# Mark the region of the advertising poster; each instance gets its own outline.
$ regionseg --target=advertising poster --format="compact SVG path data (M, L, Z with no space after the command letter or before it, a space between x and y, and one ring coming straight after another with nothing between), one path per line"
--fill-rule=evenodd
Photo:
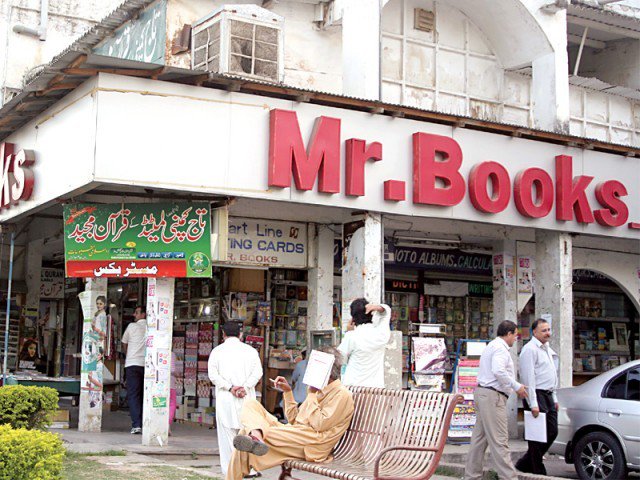
M149 278L147 286L147 346L145 358L143 424L143 445L163 445L167 443L169 427L168 399L170 395L171 345L170 341L172 333L173 303L175 285L173 278Z
M206 202L173 204L68 204L64 206L64 236L66 277L93 277L98 278L119 277L123 278L148 277L212 277L211 256L210 207Z
M107 279L91 279L87 284L87 289L78 295L83 313L83 328L81 352L81 361L79 431L92 432L99 432L101 428L102 410L103 379L105 339L107 335Z

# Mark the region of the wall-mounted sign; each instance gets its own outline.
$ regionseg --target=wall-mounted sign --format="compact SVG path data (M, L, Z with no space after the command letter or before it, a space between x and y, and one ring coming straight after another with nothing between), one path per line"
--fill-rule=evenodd
M394 292L411 292L420 293L420 289L418 281L411 281L391 279L385 279L385 291Z
M229 217L228 228L228 238L227 261L234 264L245 265L278 266L293 268L307 268L307 225L303 223L286 222L235 217Z
M486 282L470 282L468 285L468 295L476 297L493 297L493 287L492 283Z
M211 255L210 206L201 202L174 204L122 204L112 205L90 204L69 204L64 206L64 234L66 273L68 277L206 277L212 276Z
M584 159L580 156L575 167L573 157L558 150L542 165L488 160L477 155L480 139L467 132L453 136L417 130L415 124L407 122L406 140L412 144L412 166L411 179L398 174L406 168L399 168L397 151L392 151L394 170L387 170L387 177L377 186L387 204L411 203L416 206L454 209L466 213L472 210L484 220L501 214L510 218L530 219L554 218L557 223L575 222L580 225L595 224L606 228L621 227L640 230L640 217L630 218L630 208L637 199L629 198L631 183L628 178L620 178L619 172L597 168L582 169ZM378 131L376 136L364 140L360 138L346 138L343 145L344 132L351 131L352 125L343 126L341 118L325 115L315 117L312 137L305 145L297 112L275 108L270 111L270 138L268 164L268 186L308 191L316 189L326 195L344 194L348 198L365 197L365 172L375 169L364 167L371 161L376 162L375 170L382 170L384 133ZM304 121L309 122L309 116L304 112ZM398 130L384 126L390 133ZM482 153L492 159L490 151ZM340 179L344 170L345 180Z
M127 22L99 46L94 49L94 53L125 59L149 63L164 64L166 47L166 16L167 4L166 0L161 0L144 10L134 19Z
M444 272L491 276L492 274L492 255L465 252L457 249L440 249L409 247L395 246L389 245L389 250L393 252L393 256L388 257L393 259L390 263L399 266Z
M40 296L41 299L60 299L64 298L64 281L65 279L64 270L60 269L46 268L42 268L41 271Z
M4 142L0 144L1 179L0 190L0 208L8 208L16 204L20 201L27 200L31 197L34 185L34 175L30 168L33 165L35 158L33 151L29 150L17 150L15 144Z

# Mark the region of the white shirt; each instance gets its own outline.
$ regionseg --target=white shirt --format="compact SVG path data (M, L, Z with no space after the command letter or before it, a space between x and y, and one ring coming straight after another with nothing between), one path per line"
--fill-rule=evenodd
M390 338L390 328L389 324L391 315L390 306L382 305L384 312L372 312L372 323L357 325L354 330L346 332L342 341L338 348L343 355L346 363L346 369L342 377L342 383L347 386L384 387L384 364L385 350Z
M523 348L520 354L519 371L520 369L520 377L523 383L528 386L528 397L527 401L531 408L538 407L536 389L552 391L553 400L557 403L556 393L558 378L557 370L558 366L558 356L551 348L548 343L542 344L537 338L533 337Z
M136 322L129 324L121 340L122 344L127 344L127 351L125 363L125 368L131 366L144 366L144 360L146 347L147 325L147 319L141 319Z
M513 391L520 390L521 384L516 381L514 364L510 353L508 344L502 338L498 337L487 345L482 354L480 360L478 379L478 385L484 387L490 387L508 395Z
M237 337L228 337L223 343L212 350L208 363L208 371L209 377L216 387L216 419L219 424L228 428L241 429L240 414L245 399L256 399L255 386L262 377L263 373L261 362L258 352L251 346L241 342ZM242 399L234 397L229 390L234 386L240 386L245 388L247 395Z

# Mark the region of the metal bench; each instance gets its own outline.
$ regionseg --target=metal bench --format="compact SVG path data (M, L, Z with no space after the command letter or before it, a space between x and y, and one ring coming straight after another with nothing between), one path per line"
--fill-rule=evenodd
M400 479L425 480L430 478L435 471L445 446L452 414L456 405L463 401L460 395L433 392L392 390L364 387L351 387L355 405L354 415L349 428L333 451L333 459L323 463L316 463L299 460L286 461L282 466L280 480L292 479L291 471L295 469L342 480L383 480Z

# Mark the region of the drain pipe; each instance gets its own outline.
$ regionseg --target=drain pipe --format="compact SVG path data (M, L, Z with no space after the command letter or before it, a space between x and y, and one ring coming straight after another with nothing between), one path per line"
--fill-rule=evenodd
M46 41L46 37L48 22L48 14L49 0L41 0L40 19L40 25L38 29L20 24L14 25L13 30L15 33L28 35L32 36L37 37L42 41Z

